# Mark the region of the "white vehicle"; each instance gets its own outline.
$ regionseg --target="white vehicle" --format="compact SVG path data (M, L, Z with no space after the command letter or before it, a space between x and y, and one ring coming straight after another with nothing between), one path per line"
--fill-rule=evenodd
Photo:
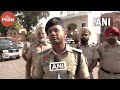
M9 40L0 40L0 61L4 61L5 59L16 58L20 58L21 56L20 55L20 51L19 53L20 49L21 48L17 47L17 45L15 43Z

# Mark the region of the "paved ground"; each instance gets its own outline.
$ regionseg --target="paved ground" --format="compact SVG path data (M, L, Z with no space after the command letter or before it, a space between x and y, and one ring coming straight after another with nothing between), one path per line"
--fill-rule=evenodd
M25 60L24 62L23 58L19 58L21 59L12 60L1 62L0 63L0 79L24 79L25 75ZM94 76L94 78L97 79L97 75L98 67L97 67L93 70Z
M0 79L24 79L25 71L25 62L21 57L20 59L12 60L1 62L0 63Z

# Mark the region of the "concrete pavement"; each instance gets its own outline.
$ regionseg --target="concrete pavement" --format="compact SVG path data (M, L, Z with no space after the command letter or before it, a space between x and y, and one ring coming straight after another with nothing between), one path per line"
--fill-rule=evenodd
M0 62L0 79L24 79L25 75L25 61L21 58L19 59L13 60L9 60L2 62Z

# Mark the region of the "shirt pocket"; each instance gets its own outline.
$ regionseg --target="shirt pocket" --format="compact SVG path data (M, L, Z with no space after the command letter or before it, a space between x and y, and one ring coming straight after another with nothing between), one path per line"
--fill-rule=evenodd
M73 60L67 63L67 71L70 72L74 77L76 70L77 66L77 62L74 61L76 60Z

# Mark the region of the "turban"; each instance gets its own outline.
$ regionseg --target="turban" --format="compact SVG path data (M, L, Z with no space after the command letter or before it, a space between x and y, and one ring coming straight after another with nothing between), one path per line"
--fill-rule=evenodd
M109 27L111 28L107 28L105 32L105 36L107 36L111 33L112 33L119 37L120 35L120 31L115 27Z
M81 28L81 30L79 32L80 36L81 35L85 32L89 32L88 33L90 36L91 34L90 30L86 27L85 27Z
M36 37L40 31L44 32L45 33L44 27L40 25L38 25L37 27L36 25L35 33Z
M79 34L78 40L80 41L81 36L84 32L88 32L89 35L91 35L91 31L87 28L89 27L84 27L80 29Z
M62 19L58 17L54 17L50 19L46 24L45 29L46 34L48 30L51 26L57 25L61 25L60 26L64 27L64 23Z

